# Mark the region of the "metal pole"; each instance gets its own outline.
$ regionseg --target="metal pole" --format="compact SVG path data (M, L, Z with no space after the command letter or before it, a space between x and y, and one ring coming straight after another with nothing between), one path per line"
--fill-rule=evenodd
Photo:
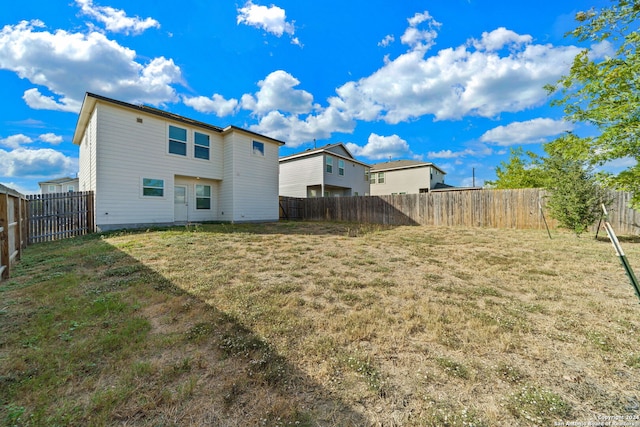
M552 239L546 219L540 202L538 199L538 203L541 214L547 231L549 238Z
M627 275L635 291L637 297L640 299L640 288L636 277L629 263L611 226L607 220L607 212L605 207L603 203L602 207L604 214L605 218L604 225L608 235L616 252L619 257Z

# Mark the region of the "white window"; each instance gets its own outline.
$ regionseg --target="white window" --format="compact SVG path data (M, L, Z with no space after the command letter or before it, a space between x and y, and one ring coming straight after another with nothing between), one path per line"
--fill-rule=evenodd
M187 152L187 131L186 129L170 125L169 126L169 153L179 155L186 156Z
M383 184L385 181L385 179L384 172L379 172L378 175L378 182L379 184Z
M160 179L146 178L142 178L142 195L146 197L164 197L164 180Z
M70 192L74 192L75 189L73 185L68 185L67 187L67 191Z
M210 159L210 139L209 135L203 134L198 132L194 132L194 157L196 158L208 160Z
M345 172L345 164L344 160L340 159L338 161L338 173L340 176L344 176Z
M333 158L330 156L326 156L326 172L328 173L332 173L333 171Z
M370 184L376 184L376 172L371 172L370 175Z
M370 177L369 173L370 173L369 169L365 169L365 171L364 178L365 182L369 182L370 181Z
M253 141L252 153L255 155L264 157L265 153L264 143L256 141Z
M56 186L54 185L48 185L48 192L51 193L55 193L56 191Z
M196 209L199 210L203 209L207 210L211 209L211 185L199 185L198 183L195 187L196 201Z

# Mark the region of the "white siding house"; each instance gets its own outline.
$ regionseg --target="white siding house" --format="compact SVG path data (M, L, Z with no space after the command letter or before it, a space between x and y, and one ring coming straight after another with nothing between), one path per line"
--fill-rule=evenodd
M99 230L210 221L242 222L249 221L277 221L279 216L278 193L278 151L283 142L232 126L221 128L149 107L130 104L93 94L86 93L73 139L80 148L79 191L95 191L95 223Z
M444 184L444 177L446 173L434 164L429 163L405 160L397 160L377 164L372 166L370 171L371 195L412 194L427 192L443 187L449 187Z
M283 196L304 198L311 197L320 197L369 195L369 170L370 166L355 159L343 144L339 143L316 149L310 149L303 152L280 158L280 179L279 194Z
M64 178L53 179L51 180L39 182L40 192L42 194L58 193L75 192L79 191L79 178L64 177Z

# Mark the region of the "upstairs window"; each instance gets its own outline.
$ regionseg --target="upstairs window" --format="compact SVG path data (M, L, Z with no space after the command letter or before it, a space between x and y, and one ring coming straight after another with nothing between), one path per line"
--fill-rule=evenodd
M186 156L187 152L187 130L185 129L170 125L169 128L169 153L179 155Z
M48 185L48 192L51 193L55 193L56 191L56 186L54 185Z
M344 160L340 159L338 161L338 173L340 176L344 176L345 174L345 164Z
M252 151L254 155L260 156L264 157L265 154L264 143L256 141L253 141Z
M364 178L365 182L369 182L370 180L370 174L369 176L370 172L369 169L365 169Z
M371 174L370 172L370 184L376 184L376 174L377 176L376 172L372 172Z
M198 132L194 132L194 157L196 158L208 160L210 159L210 140L209 135L203 134Z
M326 156L326 173L332 173L333 171L333 157L329 156Z
M379 172L378 175L378 182L379 184L383 184L385 181L385 177L384 172Z

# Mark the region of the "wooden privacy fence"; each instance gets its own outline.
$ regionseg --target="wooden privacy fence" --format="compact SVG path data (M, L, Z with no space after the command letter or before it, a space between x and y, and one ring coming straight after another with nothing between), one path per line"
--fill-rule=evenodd
M93 192L70 192L68 193L56 193L27 196L29 217L29 244L67 238L91 233L95 231L93 208L94 204Z
M557 222L551 218L546 206L546 191L541 189L494 190L480 189L478 190L462 190L402 195L307 198L280 197L282 218L309 220L324 220L397 225L422 225L533 229L545 229L543 213L550 228L557 228ZM609 221L618 234L638 234L640 230L640 213L627 207L631 197L630 193L608 192L613 201L609 206ZM594 231L598 224L593 224Z
M23 195L7 187L0 185L0 281L8 278L12 267L21 257L22 251L27 246L27 237L28 233L27 220L27 200Z

